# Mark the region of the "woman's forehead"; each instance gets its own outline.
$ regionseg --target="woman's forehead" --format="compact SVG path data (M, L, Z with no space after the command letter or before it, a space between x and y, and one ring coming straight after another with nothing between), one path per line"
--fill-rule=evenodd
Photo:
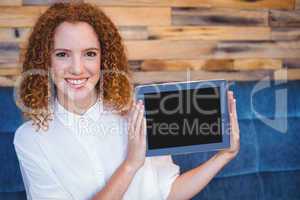
M54 36L54 48L99 48L100 46L97 35L92 26L85 22L79 22L73 23L67 22L63 22L56 28Z

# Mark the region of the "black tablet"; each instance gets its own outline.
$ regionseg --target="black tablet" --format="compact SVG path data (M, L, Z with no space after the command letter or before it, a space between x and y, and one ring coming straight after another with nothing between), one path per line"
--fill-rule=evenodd
M136 101L140 99L144 102L145 114L147 125L147 149L146 156L182 154L203 151L211 151L218 150L230 147L230 138L229 121L227 97L227 80L211 80L209 81L197 81L177 82L158 84L138 85L135 89L135 97Z

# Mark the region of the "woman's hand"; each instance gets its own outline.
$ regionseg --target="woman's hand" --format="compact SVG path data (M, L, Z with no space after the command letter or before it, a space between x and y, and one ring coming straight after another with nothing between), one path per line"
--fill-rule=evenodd
M143 165L145 160L146 146L146 135L145 131L146 125L146 120L144 116L144 106L142 102L142 101L138 102L134 102L133 106L132 106L128 121L128 140L127 157L125 161L128 166L132 169L137 170Z
M233 93L234 92L230 91L228 93L228 105L230 120L230 135L231 133L230 141L231 145L229 149L227 149L221 150L218 154L222 155L231 160L232 159L238 154L240 147L240 138L238 121L237 117L236 106L236 101L233 95Z

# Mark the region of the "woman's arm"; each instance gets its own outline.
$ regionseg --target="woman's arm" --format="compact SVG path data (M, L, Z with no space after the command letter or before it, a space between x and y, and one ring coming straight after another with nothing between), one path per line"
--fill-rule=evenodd
M125 162L123 162L115 172L110 179L104 188L94 196L93 200L97 200L114 199L122 199L123 195L127 191L128 187L132 180L137 170L137 169L132 167Z
M171 191L168 197L168 200L181 199L190 199L202 190L212 179L230 160L230 159L226 157L219 153L215 155L210 159L201 165L183 174L178 177L177 178L172 185Z
M219 152L210 159L204 163L197 167L177 177L173 184L169 195L167 200L182 199L190 199L202 190L212 179L220 170L238 154L240 146L239 137L239 129L238 125L235 100L231 91L228 94L229 109L231 129L231 146L229 149L223 150Z
M107 200L105 199L113 200L117 200L122 199L123 196L139 168L144 164L145 158L146 147L145 138L145 133L144 131L146 126L146 122L144 116L144 110L143 106L141 102L133 106L133 111L128 123L129 127L128 134L128 148L127 157L114 173L103 189L94 196L93 200Z

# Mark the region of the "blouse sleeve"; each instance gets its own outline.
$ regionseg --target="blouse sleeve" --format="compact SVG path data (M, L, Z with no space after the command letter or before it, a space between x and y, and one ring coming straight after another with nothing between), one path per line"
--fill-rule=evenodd
M150 158L152 159L151 161L153 165L157 175L158 181L159 189L163 198L163 199L167 199L168 196L171 190L172 184L179 175L180 174L180 170L179 166L174 163L171 156L169 155L167 156L157 156Z
M42 153L38 147L38 144L34 142L31 137L31 133L25 133L23 128L17 130L15 136L14 141L14 145L17 156L19 163L22 177L25 188L26 194L28 200L49 200L53 199L58 200L68 200L72 199L71 195L64 190L57 179L54 173L51 169Z

